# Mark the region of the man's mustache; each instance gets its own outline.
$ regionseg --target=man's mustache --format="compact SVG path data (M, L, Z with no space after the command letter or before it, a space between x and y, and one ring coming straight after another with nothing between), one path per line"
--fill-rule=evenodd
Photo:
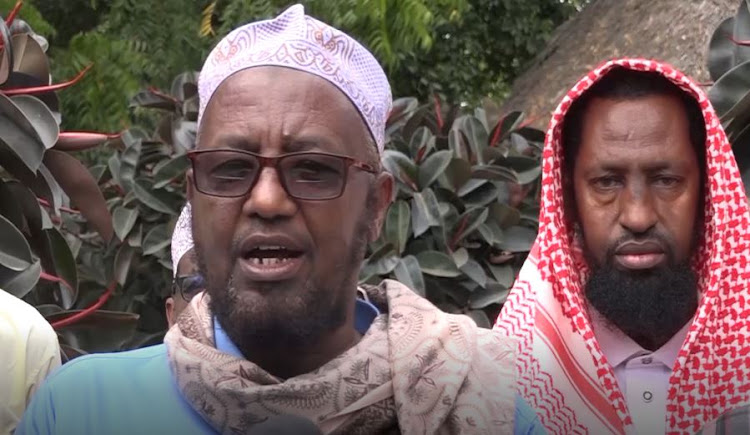
M641 234L626 234L619 238L608 247L606 258L607 263L611 263L616 255L622 250L626 250L634 245L647 246L651 248L655 248L664 253L672 264L675 252L674 243L670 237L656 230L651 230Z

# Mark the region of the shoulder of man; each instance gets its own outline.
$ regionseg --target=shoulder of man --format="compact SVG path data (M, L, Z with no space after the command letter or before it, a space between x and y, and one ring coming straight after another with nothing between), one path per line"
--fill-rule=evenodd
M47 434L92 433L82 429L96 427L92 422L96 420L108 422L124 409L148 406L148 403L161 401L165 395L172 393L172 382L166 355L166 348L163 344L137 350L115 353L92 354L79 357L62 366L48 378L34 396L15 434Z
M0 433L12 430L18 422L29 400L43 381L61 362L57 336L49 324L35 308L22 300L4 291L0 290L0 362L0 403Z

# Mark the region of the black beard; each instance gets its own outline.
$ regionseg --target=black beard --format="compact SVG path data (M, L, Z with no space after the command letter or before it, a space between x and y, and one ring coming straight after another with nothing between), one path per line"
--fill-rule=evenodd
M688 263L677 264L670 260L667 265L655 269L642 271L624 271L617 268L612 264L613 255L607 254L607 264L593 267L588 281L585 287L585 294L589 303L612 324L646 349L654 351L663 345L677 333L693 316L698 306L697 278Z
M251 350L263 349L269 351L305 348L315 343L326 334L342 326L346 320L351 299L355 294L359 270L366 251L368 230L374 219L374 194L370 191L365 212L356 226L355 238L350 252L336 269L341 273L306 282L300 290L288 291L261 307L256 306L243 299L233 276L219 283L207 272L204 252L197 240L195 249L201 274L206 278L206 289L210 297L210 309L233 342L247 358L252 354Z

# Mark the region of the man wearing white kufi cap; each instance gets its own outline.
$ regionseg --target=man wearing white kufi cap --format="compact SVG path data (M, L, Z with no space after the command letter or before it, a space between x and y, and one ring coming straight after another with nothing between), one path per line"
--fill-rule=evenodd
M368 242L376 239L392 196L393 178L381 170L378 156L384 147L385 123L391 107L391 92L384 72L370 53L349 36L304 14L299 4L271 20L252 23L234 30L217 45L206 60L199 81L200 106L197 149L191 152L188 192L192 213L192 237L206 291L194 297L165 338L164 345L124 353L80 358L59 372L41 389L23 423L21 433L175 433L500 434L513 432L515 401L515 344L504 335L478 328L469 317L445 314L399 282L385 281L379 286L358 289L367 297L358 299L357 279Z

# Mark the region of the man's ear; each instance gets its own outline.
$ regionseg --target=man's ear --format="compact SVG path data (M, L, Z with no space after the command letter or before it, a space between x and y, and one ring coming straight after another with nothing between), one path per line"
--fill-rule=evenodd
M168 297L165 303L165 310L168 323L168 326L171 327L174 323L176 321L174 313L174 301L172 297Z
M369 229L368 242L372 243L379 238L385 217L390 206L393 201L394 193L394 179L390 173L383 171L377 176L376 185L375 217Z

